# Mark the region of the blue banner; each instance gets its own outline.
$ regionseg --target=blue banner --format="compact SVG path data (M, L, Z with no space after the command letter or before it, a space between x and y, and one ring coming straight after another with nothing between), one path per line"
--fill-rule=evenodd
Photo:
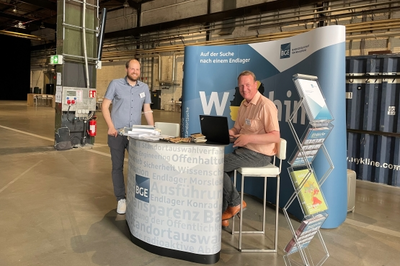
M182 136L186 137L193 133L200 132L199 114L227 116L231 128L236 118L236 113L242 100L237 87L237 76L244 70L249 70L254 72L259 82L259 91L275 103L278 109L278 118L280 122L281 137L286 139L288 144L288 156L295 148L296 144L287 123L288 119L300 99L292 79L293 75L298 73L317 76L328 106L335 120L333 122L334 128L325 143L335 168L322 187L326 199L329 207L329 216L323 226L327 228L336 228L346 219L347 209L346 124L345 85L345 26L330 26L316 29L300 35L275 41L245 45L213 46L189 46L185 48L184 74L182 108ZM284 206L294 190L286 169L289 165L285 162L281 177L280 207ZM305 129L308 122L304 111L302 107L293 121L297 134L301 135ZM262 198L262 180L254 178L246 193ZM314 162L317 177L323 175L326 170L326 160L323 155L319 154ZM267 195L268 201L274 202L275 196L274 181L270 181ZM288 211L302 220L303 215L300 208L294 204ZM228 146L225 152L230 152L232 148Z

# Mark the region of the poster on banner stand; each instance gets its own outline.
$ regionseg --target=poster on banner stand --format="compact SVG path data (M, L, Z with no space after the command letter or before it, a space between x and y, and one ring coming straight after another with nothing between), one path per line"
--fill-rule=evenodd
M199 114L224 116L228 117L229 127L233 126L238 108L242 100L237 87L237 77L243 70L249 70L255 73L259 86L259 92L274 102L278 109L278 119L280 123L281 137L288 140L288 152L292 151L296 145L287 123L290 115L297 105L299 98L292 80L292 76L297 73L318 76L320 84L330 110L335 119L333 123L335 127L326 145L335 166L331 175L341 177L331 182L328 177L322 188L327 187L337 190L345 189L347 185L346 174L346 140L345 93L345 26L330 26L315 29L299 35L274 41L259 43L239 45L213 46L187 46L185 50L182 110L182 136L186 137L200 131ZM339 213L335 215L330 214L324 226L334 228L341 224L345 219L347 212L347 198L339 199L328 191L325 195L330 207L330 211ZM283 205L293 192L288 175L283 174L281 181L281 201ZM296 130L303 131L308 123L305 111L301 108L293 121ZM259 180L254 179L246 189L247 193L261 198L263 186L258 184ZM267 194L268 201L274 202L275 197L274 184L269 184ZM301 218L301 210L289 209L292 214ZM229 145L225 152L229 152L233 149ZM315 169L318 175L319 168L318 163ZM316 161L320 160L317 155Z

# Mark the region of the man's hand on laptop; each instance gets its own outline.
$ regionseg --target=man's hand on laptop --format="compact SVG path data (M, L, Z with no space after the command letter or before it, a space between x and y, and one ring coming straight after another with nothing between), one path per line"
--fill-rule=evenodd
M229 131L229 136L231 144L232 143L238 138L236 136L238 135L236 134L235 133L231 128Z
M241 134L236 134L238 135L233 135L233 136L235 139L233 143L233 147L242 147L246 145L250 142L251 138L251 135Z

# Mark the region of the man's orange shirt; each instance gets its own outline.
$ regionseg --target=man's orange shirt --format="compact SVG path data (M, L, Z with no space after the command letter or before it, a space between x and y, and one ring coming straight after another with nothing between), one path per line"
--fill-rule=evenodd
M237 118L235 122L234 127L235 131L241 134L263 134L268 133L274 131L280 131L279 127L278 118L278 111L274 103L266 97L261 95L258 91L249 104L245 99L241 104L239 109ZM267 144L247 144L245 148L255 151L259 153L271 156L275 155L277 151L276 147L276 143L271 143Z

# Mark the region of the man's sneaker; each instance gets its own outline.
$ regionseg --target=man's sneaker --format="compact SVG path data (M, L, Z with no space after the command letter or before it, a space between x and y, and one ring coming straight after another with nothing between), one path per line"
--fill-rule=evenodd
M126 210L126 199L120 199L118 202L117 209L117 213L123 215L121 214L125 214Z

